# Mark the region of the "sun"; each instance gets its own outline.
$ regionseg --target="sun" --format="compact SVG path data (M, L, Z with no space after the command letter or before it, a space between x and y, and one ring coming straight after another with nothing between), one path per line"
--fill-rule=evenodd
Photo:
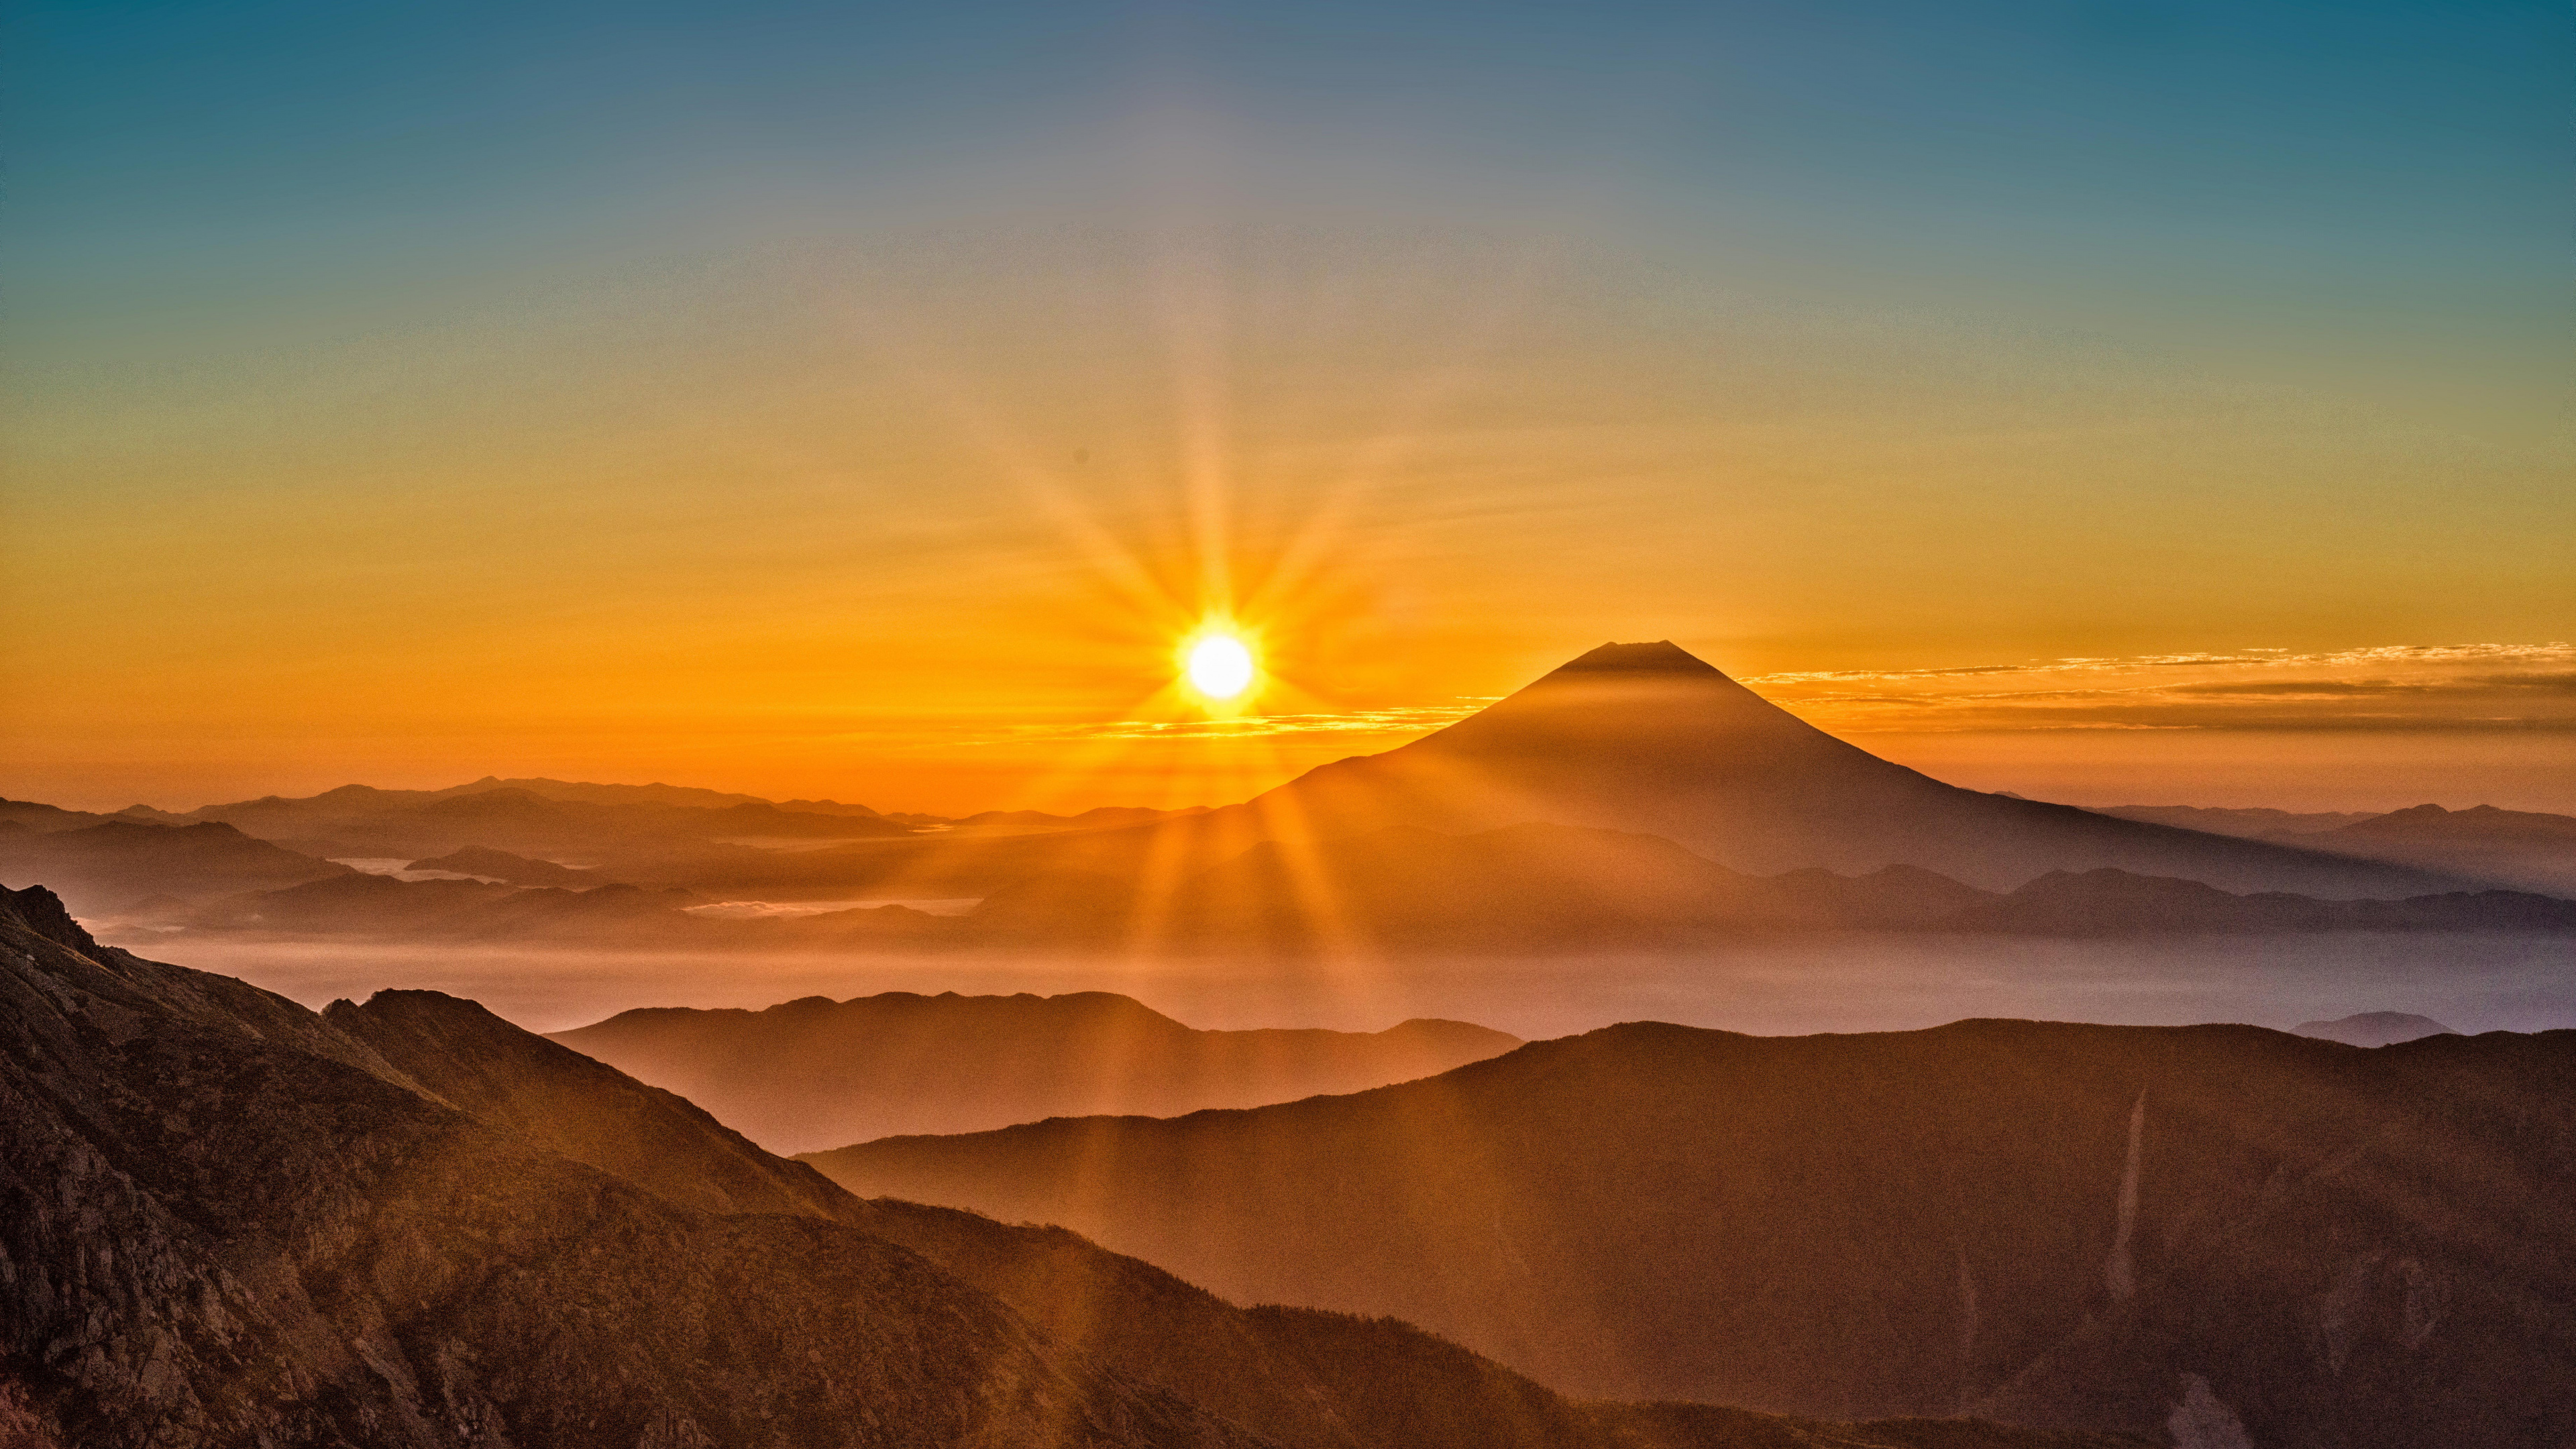
M1204 631L1186 646L1182 672L1193 689L1212 700L1225 701L1241 696L1252 684L1258 671L1252 649L1240 636L1219 629Z

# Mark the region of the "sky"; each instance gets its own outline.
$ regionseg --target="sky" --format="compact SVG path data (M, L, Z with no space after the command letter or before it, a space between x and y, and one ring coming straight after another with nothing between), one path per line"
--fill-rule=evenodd
M1091 4L18 4L0 23L0 794L101 808L518 775L671 782L925 810L1219 802L1437 726L1605 640L1673 639L1829 730L1957 783L2085 803L2576 808L2576 511L2568 143L2576 28L2558 4ZM1174 684L1176 650L1212 617L1242 629L1264 665L1257 693L1221 710Z

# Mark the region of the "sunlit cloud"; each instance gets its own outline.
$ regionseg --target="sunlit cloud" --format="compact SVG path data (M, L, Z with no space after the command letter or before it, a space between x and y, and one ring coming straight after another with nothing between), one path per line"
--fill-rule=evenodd
M1810 671L1751 676L1744 683L1825 728L1851 733L2084 730L2571 730L2576 722L2576 644L2390 645L2313 654L2268 647L2222 652L2081 658L1898 671Z

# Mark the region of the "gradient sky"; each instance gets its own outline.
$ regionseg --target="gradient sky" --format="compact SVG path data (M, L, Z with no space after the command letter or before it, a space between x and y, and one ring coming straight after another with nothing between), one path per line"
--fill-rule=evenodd
M0 540L0 792L98 807L525 774L688 783L924 809L1222 801L1331 757L1385 748L1604 640L1672 638L1838 733L1962 783L2064 799L2369 808L2433 801L2576 808L2576 514L2568 142L2576 32L2561 4L1056 4L13 5L0 25L0 352L8 401ZM1274 679L1245 717L1213 722L1168 688L1174 642L1208 611L1231 611L1259 633Z

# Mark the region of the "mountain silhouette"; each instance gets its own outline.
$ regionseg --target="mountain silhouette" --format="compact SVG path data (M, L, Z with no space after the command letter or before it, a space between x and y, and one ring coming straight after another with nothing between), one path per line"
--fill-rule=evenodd
M2005 895L1975 902L1938 920L1942 930L2061 936L2133 937L2160 934L2321 932L2326 931L2511 931L2554 934L2576 931L2576 901L2516 891L2458 891L2396 899L2320 900L2279 891L2236 895L2197 881L2102 868L2082 872L2052 871Z
M485 782L445 791L392 791L354 784L302 798L269 797L201 808L190 819L221 822L303 852L331 858L421 858L475 846L526 855L653 859L704 852L716 841L768 838L825 841L910 836L911 828L850 806L791 811L765 801L664 787L562 787L553 782Z
M349 866L304 855L247 835L223 822L204 822L178 827L115 820L61 831L0 831L0 874L21 879L40 877L55 882L74 911L85 917L103 916L158 894L200 898L280 888L354 875Z
M1930 872L1893 866L1859 879L1813 869L1760 878L1728 869L1662 837L1618 831L1531 822L1458 836L1407 825L1313 842L1267 842L1187 880L1167 907L1167 933L1218 943L1331 935L1338 926L1381 943L1512 948L1650 943L1732 926L1921 926L1987 898L1985 894Z
M2249 1027L2144 1028L1985 1021L1905 1033L1771 1039L1643 1023L1533 1045L1420 1082L1245 1111L1047 1122L963 1137L889 1139L807 1158L848 1187L1064 1226L1234 1297L1404 1317L1572 1393L1713 1400L1838 1418L1968 1411L2021 1423L2158 1434L2177 1413L2235 1416L2252 1444L2564 1446L2576 1424L2576 1032L2431 1038L2371 1051Z
M2104 867L2195 879L2233 890L2281 890L2333 896L2407 896L2456 884L2417 870L2094 814L2077 808L1959 789L1870 754L1796 718L1670 642L1602 645L1466 719L1394 751L1323 766L1249 803L1272 831L1326 837L1407 824L1458 833L1536 820L1655 834L1737 870L1766 875L1809 866L1848 874L1911 864L1987 889L2009 889L2048 871Z
M938 915L896 903L791 914L708 910L715 902L681 887L646 889L564 870L580 887L522 886L482 878L413 880L355 872L196 905L171 896L127 907L113 928L158 940L169 931L362 940L520 941L626 949L951 951L992 948L1119 952L1141 944L1193 954L1491 953L1527 956L1692 948L1727 940L1856 931L2119 938L2352 931L2565 933L2576 930L2576 901L2507 890L2458 891L2396 899L2322 900L2278 891L2238 895L2192 880L2107 869L2049 872L2007 894L1981 891L1919 867L1891 866L1853 877L1812 868L1759 877L1730 870L1656 836L1535 823L1455 836L1409 825L1324 840L1265 841L1150 894L1134 876L1059 868L1004 886L962 915ZM517 871L503 852L463 851L433 861ZM1000 1123L920 1123L946 1131ZM1116 1109L1183 1110L1169 1101Z
M2450 873L2463 878L2563 895L2576 894L2576 817L2479 805L2458 811L2426 804L2388 812L2294 814L2278 810L2121 806L2096 808L2099 813L2292 844L2303 848Z
M1055 996L929 996L897 992L838 1002L816 996L759 1010L636 1009L550 1038L691 1100L769 1149L788 1153L901 1133L974 1131L1048 1117L1119 1113L1173 1115L1203 1108L1247 1106L1361 1089L1431 1075L1517 1047L1520 1039L1466 1023L1416 1019L1374 1034L1317 1030L1198 1031L1123 996L1098 991Z
M0 891L0 1252L11 1286L0 1306L0 1443L198 1449L245 1444L663 1449L925 1445L1003 1449L1814 1449L1863 1443L1901 1449L2109 1449L2108 1440L2065 1440L1972 1423L1823 1426L1704 1406L1579 1404L1406 1325L1297 1310L1246 1311L1063 1233L1010 1228L938 1208L862 1203L812 1171L767 1155L692 1106L450 997L402 991L318 1014L243 983L100 948L46 890Z
M549 886L580 890L613 882L596 870L576 868L477 846L460 848L445 855L412 860L406 868L413 871L441 871L523 886Z
M223 898L182 917L191 931L245 930L267 935L379 939L557 939L614 944L624 941L664 942L701 924L681 911L700 899L685 891L606 885L574 890L557 887L526 887L458 879L411 881L354 872L284 889Z
M2564 895L2576 894L2576 817L2551 813L2505 810L2487 804L2455 811L2427 803L2365 819L2300 842L2322 850L2393 862Z
M2425 1016L2392 1011L2372 1011L2334 1019L2303 1022L2293 1029L2299 1035L2338 1041L2361 1047L2372 1048L2420 1039L2427 1036L2453 1034L2453 1029Z
M2198 881L2111 869L2048 872L2006 894L1982 891L1918 866L1894 865L1852 876L1810 867L1762 877L1732 870L1656 835L1534 822L1459 835L1401 825L1346 836L1262 842L1152 894L1137 881L1097 872L1056 872L1002 889L953 926L959 938L1050 945L1126 943L1140 939L1218 953L1263 948L1542 953L1681 948L1752 935L1856 930L2103 937L2344 930L2576 932L2576 902L2512 891L2459 891L2395 899L2322 900L2278 891L2240 895Z

